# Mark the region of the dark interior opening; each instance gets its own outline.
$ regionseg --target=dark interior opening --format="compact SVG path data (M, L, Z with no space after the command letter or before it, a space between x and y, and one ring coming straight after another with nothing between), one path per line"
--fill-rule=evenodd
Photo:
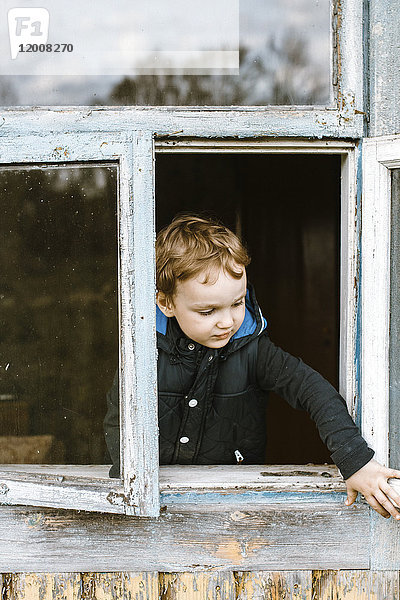
M258 301L268 322L269 332L273 341L317 370L336 387L338 386L340 177L340 156L303 154L299 155L192 153L185 154L159 153L156 158L156 210L157 230L169 223L176 213L186 211L214 215L243 237L253 259L247 273L255 287ZM268 441L266 463L295 464L331 462L328 451L320 440L315 426L306 413L295 410L275 395L271 395L267 420Z

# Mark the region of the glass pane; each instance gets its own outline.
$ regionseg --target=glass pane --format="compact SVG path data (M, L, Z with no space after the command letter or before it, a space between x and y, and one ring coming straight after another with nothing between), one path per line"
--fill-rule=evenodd
M392 171L392 199L391 232L391 271L390 275L391 281L390 315L390 342L389 344L390 372L390 465L394 468L400 469L400 446L399 441L400 437L400 169L396 169Z
M105 396L118 363L117 250L116 219L117 167L111 164L94 166L32 167L0 167L0 234L1 238L0 261L0 463L43 463L80 464L105 462L105 447L102 426L105 410Z
M14 0L3 0L3 12L9 11L9 36L5 29L0 39L0 105L218 105L222 106L275 105L328 105L331 101L331 27L330 0L168 0L149 0L144 3L137 0L121 0L111 5L109 0L71 0L67 3L56 0L43 0L38 8L15 8Z

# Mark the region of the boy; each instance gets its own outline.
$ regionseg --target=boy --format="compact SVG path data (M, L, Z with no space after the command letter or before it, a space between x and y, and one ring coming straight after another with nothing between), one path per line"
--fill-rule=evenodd
M251 260L238 238L228 229L215 221L185 214L177 217L157 235L156 247L158 375L160 464L263 464L265 455L265 396L270 391L276 392L294 407L308 411L346 482L347 490L347 505L352 504L360 491L372 507L383 516L400 519L400 514L389 500L388 495L400 506L400 498L386 482L389 477L400 477L400 471L383 467L372 458L374 453L367 445L348 413L344 400L324 378L301 361L275 346L268 337L265 320L257 303L253 288L246 280L246 267ZM108 410L105 420L106 440L113 463L109 476L119 476L119 417L118 382L117 375L108 396Z

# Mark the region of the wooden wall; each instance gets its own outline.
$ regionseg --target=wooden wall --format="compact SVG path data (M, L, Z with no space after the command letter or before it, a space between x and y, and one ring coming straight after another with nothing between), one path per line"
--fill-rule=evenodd
M154 572L138 573L127 572L111 573L4 574L0 576L2 580L2 600L192 600L352 600L397 600L399 596L399 571L384 571L376 572L365 570L363 571L301 571L225 572L161 573Z

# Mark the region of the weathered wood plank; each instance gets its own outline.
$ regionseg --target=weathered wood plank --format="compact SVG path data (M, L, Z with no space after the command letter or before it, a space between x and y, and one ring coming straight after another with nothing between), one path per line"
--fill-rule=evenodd
M243 490L260 490L280 492L311 491L323 491L344 492L346 487L342 477L335 465L213 465L207 466L187 465L160 466L160 491L164 493L200 491L222 490L226 492L237 493Z
M332 600L338 598L342 600L369 600L369 571L328 571L314 571L313 576L313 589L315 597L319 600Z
M375 451L375 459L387 466L389 453L388 439L389 423L389 348L390 264L390 172L384 165L377 161L377 155L379 144L376 139L365 140L363 147L363 192L362 215L362 254L363 258L361 306L362 314L362 367L361 392L363 405L362 424L363 435L369 444Z
M11 594L8 600L77 600L81 598L81 578L79 573L59 573L55 574L41 573L17 573L12 576L11 589Z
M312 571L290 571L272 572L262 571L250 573L248 572L236 574L238 591L237 600L315 600L312 594Z
M182 465L160 466L160 493L217 491L222 490L226 492L239 493L243 490L259 490L280 492L311 491L345 492L346 487L342 477L335 465L309 465L300 465ZM110 465L42 465L25 464L21 465L0 465L0 479L19 480L33 482L37 480L52 483L61 483L65 486L72 484L83 484L89 481L97 486L116 485L119 481L108 477Z
M120 433L121 447L125 450L121 455L121 476L124 481L125 495L122 499L127 514L156 517L159 513L158 452L157 390L155 312L154 201L154 144L152 132L137 131L132 136L132 143L129 156L121 156L120 166L121 170L119 202L119 273L121 330L119 387L120 407Z
M383 519L375 512L371 510L371 539L373 542L370 549L371 553L371 560L370 558L371 569L378 570L391 570L400 569L400 524L393 519Z
M315 599L322 600L331 600L335 599L346 600L398 600L399 596L399 575L398 571L385 571L379 572L366 570L364 571L315 571L313 574L313 590Z
M400 444L398 443L400 438L400 362L398 359L400 351L400 167L392 171L391 194L391 226L390 239L391 243L390 258L390 266L391 270L390 275L391 292L390 305L390 322L389 367L390 371L389 378L389 413L390 429L389 433L390 461L390 466L396 468L400 467Z
M2 586L1 589L1 596L2 600L10 600L12 596L12 574L10 573L3 573L0 577L0 581Z
M190 573L160 573L160 600L236 600L237 596L236 591L236 581L233 572L194 572Z
M368 136L385 135L400 131L400 115L398 101L398 91L400 84L400 54L397 50L393 52L393 43L397 44L398 36L398 14L399 6L397 2L376 0L369 0L368 4L369 12L369 70L368 75L370 103L368 130Z
M157 572L132 573L122 572L116 572L114 573L82 573L82 580L83 596L90 600L158 600L159 596L159 577Z
M398 600L400 596L400 592L399 571L370 571L370 598L376 598L376 600Z
M69 571L155 571L176 572L207 569L251 571L342 568L347 569L369 568L369 508L359 504L349 507L338 504L297 504L275 506L248 505L239 510L237 506L177 504L168 508L159 519L143 519L136 517L104 514L101 519L93 513L47 509L36 510L19 507L2 507L2 518L0 522L0 572Z
M85 481L69 480L63 476L45 477L36 477L32 474L25 475L16 473L8 474L3 470L0 476L0 503L11 504L24 504L41 507L71 508L104 512L112 512L125 513L125 507L123 503L118 501L119 496L124 496L124 489L120 484L120 480L100 481L102 480L93 481L89 479Z
M355 113L355 105L351 98L344 97L342 110L307 107L305 110L297 107L265 107L247 108L205 107L194 109L190 107L117 107L55 107L28 109L3 109L1 115L0 137L8 135L25 135L30 132L40 135L44 132L77 131L112 131L140 129L154 130L158 136L185 137L231 137L235 138L276 137L331 137L358 138L363 136L363 115Z
M293 502L345 502L345 485L335 465L285 465L205 466L177 465L160 468L160 500L163 505L204 503L245 505L257 503L261 505ZM121 501L129 487L123 488L119 479L109 479L108 474L109 466L103 465L0 465L0 503L11 504L26 504L41 507L71 508L103 512L115 512L123 514L127 511L126 502ZM142 478L137 476L137 484ZM158 488L154 492L159 497Z

